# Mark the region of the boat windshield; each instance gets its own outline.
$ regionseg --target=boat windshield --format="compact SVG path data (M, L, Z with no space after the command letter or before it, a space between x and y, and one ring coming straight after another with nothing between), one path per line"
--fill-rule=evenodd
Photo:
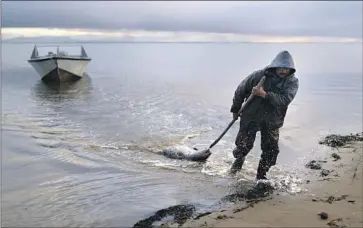
M36 53L34 57L81 57L87 57L83 49L84 54L83 52L82 54L82 46L36 46Z

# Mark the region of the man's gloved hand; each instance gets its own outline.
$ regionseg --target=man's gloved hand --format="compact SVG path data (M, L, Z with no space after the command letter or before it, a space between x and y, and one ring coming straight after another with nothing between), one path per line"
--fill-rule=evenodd
M237 120L239 116L238 117L238 113L233 113L233 120Z

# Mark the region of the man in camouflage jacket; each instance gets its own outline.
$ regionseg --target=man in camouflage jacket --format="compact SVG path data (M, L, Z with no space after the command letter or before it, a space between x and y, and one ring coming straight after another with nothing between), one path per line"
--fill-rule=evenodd
M232 165L230 173L234 174L242 168L246 156L253 147L257 131L261 132L261 148L262 152L257 172L256 179L266 179L266 174L271 166L275 166L279 150L279 129L283 126L286 113L289 105L294 98L299 88L299 82L295 75L296 71L292 57L288 51L280 51L273 60L270 65L260 70L255 71L247 77L240 83L235 91L231 111L235 120L238 120L238 112L241 107L243 102L247 100L251 93L255 95L254 99L251 102L240 115L240 127L235 142L236 147L233 151L233 155L236 159ZM266 76L264 84L260 89L255 87L263 76Z

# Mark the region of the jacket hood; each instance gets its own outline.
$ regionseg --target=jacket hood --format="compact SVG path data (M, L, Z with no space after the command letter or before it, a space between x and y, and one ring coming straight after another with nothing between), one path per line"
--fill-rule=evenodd
M276 68L282 67L285 68L289 68L291 69L290 73L289 77L290 76L296 72L296 71L293 59L291 55L288 51L284 50L284 51L279 52L276 56L272 61L271 64L266 67L266 70L271 73L273 73L272 70Z

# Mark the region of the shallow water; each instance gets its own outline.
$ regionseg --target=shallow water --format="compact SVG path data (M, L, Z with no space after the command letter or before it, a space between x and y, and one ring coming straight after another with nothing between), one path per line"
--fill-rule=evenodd
M184 144L204 149L217 138L232 118L229 110L234 90L242 78L252 71L264 66L281 49L290 50L295 59L300 83L299 93L289 109L281 134L279 162L269 173L270 178L290 193L301 192L300 186L307 171L304 167L305 161L322 155L326 149L317 143L320 137L332 132L342 133L361 132L362 106L362 44L292 44L286 45L256 44L88 44L84 46L92 61L88 68L88 76L74 84L50 87L42 83L36 73L26 61L32 50L32 46L27 44L3 44L2 55L2 225L10 226L130 226L162 208L181 203L195 203L203 205L212 205L233 190L238 178L253 182L260 153L258 133L254 148L248 157L243 172L235 179L224 176L233 160L231 153L238 128L237 122L213 149L213 153L205 165L168 159L155 153L166 146L177 144Z

